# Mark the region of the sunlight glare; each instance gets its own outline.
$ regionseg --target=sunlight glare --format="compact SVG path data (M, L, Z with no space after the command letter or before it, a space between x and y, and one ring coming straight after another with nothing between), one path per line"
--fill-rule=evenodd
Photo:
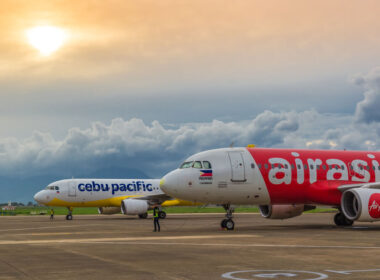
M47 56L58 50L62 46L65 41L67 37L66 32L62 29L57 27L51 26L38 26L28 30L26 32L29 43L38 50L42 55Z

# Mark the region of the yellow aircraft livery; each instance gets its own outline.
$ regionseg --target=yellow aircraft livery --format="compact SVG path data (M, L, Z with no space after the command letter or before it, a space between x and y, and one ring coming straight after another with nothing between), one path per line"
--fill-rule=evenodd
M35 194L34 199L39 203L48 206L62 206L68 208L67 220L72 220L72 207L98 207L99 214L115 214L121 212L126 215L137 215L141 218L147 218L147 211L155 206L179 206L194 205L194 203L175 199L163 193L159 185L161 180L155 179L66 179L51 183L44 189ZM160 209L159 215L162 219L166 217L166 213Z

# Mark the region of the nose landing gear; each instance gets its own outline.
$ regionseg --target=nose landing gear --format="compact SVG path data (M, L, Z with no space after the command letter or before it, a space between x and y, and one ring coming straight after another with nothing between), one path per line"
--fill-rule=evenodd
M222 206L226 211L226 218L221 221L221 226L223 229L232 230L234 229L234 221L232 220L233 216L234 209L230 204L226 204Z
M73 208L72 207L68 207L68 214L66 216L66 220L72 220L73 218L72 214Z

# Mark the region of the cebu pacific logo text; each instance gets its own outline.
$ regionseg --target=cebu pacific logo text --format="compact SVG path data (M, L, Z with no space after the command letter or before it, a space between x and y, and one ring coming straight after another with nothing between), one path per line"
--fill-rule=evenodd
M380 194L372 194L369 200L368 206L368 210L371 217L375 219L380 218Z

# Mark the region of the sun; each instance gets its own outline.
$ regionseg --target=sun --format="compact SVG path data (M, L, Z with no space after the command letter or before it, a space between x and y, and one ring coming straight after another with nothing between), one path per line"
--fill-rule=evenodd
M27 30L26 33L29 43L40 52L43 56L48 56L56 51L63 45L67 38L67 32L60 28L53 26L38 26Z

